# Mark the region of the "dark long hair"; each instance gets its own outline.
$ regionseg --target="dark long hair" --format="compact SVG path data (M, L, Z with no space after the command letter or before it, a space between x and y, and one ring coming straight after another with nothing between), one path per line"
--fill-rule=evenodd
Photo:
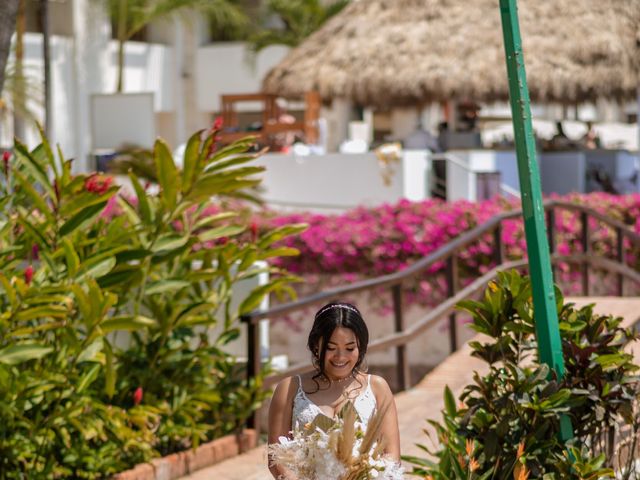
M358 349L358 359L351 374L355 376L359 372L364 360L369 340L369 332L360 312L354 305L344 302L331 302L319 309L315 316L314 322L309 335L307 345L313 356L313 362L318 372L312 378L318 387L316 391L321 389L317 379L328 380L325 371L325 360L327 347L334 330L338 327L348 328L353 331L356 337Z

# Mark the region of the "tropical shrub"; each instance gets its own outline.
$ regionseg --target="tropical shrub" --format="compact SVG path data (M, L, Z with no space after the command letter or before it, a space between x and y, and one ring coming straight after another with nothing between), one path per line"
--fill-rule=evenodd
M422 477L436 479L524 479L528 478L561 479L595 479L613 475L612 466L626 472L624 478L633 478L633 456L616 449L613 439L623 424L629 432L629 439L636 440L640 431L640 417L637 412L636 400L640 391L640 380L632 355L624 352L622 347L639 336L620 326L621 319L594 314L592 305L577 309L571 304L565 304L561 293L557 291L557 303L566 375L560 379L550 372L546 364L538 364L530 281L516 272L505 272L489 284L482 301L463 301L458 306L472 316L471 328L485 336L482 341L471 342L474 355L489 364L489 372L482 376L476 373L473 383L465 388L457 404L451 391L446 389L443 422L430 422L435 429L437 446L433 448L420 445L432 458L406 457L415 465L413 473ZM571 421L575 437L566 444L561 441L559 433L563 415Z
M53 153L45 137L32 152L17 141L13 153L3 157L0 197L0 467L0 479L27 478L101 478L163 453L194 446L200 441L236 431L262 398L260 376L250 386L241 380L236 359L225 351L225 345L239 335L238 316L257 307L267 293L292 294L289 283L296 279L278 267L256 263L275 256L297 253L291 248L273 248L273 242L304 229L300 226L286 226L238 241L246 226L232 212L207 207L211 198L243 196L244 189L255 186L261 168L252 166L251 141L245 139L216 152L215 130L195 133L188 142L182 170L177 169L166 143L158 139L152 155L160 193L151 196L131 172L131 192L119 191L112 178L99 174L72 174L71 161ZM233 298L237 283L266 271L270 281L251 290L245 298Z

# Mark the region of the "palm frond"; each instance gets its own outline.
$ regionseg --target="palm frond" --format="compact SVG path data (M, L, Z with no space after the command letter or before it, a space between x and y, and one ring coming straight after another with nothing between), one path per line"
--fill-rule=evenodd
M339 12L348 4L350 0L336 0L330 3L323 2L319 0L269 0L262 15L264 24L273 23L274 18L279 20L281 27L262 28L249 38L253 51L257 52L271 45L284 45L294 47L298 45L306 38L318 29L327 20Z
M5 71L5 81L1 99L1 109L5 114L10 113L14 113L28 120L35 120L38 118L32 107L42 107L44 94L38 71L25 65L18 69L14 61L7 64Z

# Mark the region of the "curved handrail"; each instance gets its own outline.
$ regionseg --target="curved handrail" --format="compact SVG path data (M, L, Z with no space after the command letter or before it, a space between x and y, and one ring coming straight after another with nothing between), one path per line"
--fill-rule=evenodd
M368 345L367 352L372 353L384 351L390 348L408 344L413 339L433 326L444 317L454 311L459 302L481 291L490 281L496 279L499 272L512 269L527 267L527 260L518 260L504 263L495 267L462 289L455 295L449 298L435 307L405 330L400 332L396 332L374 340ZM621 274L640 285L640 272L605 258L582 254L565 256L561 255L552 255L552 263L567 262L589 262L594 266L607 269L612 272ZM269 376L265 380L265 386L268 387L289 376L306 372L314 368L311 362L299 364Z
M452 351L458 348L454 308L457 303L479 291L502 270L527 267L527 259L505 262L501 236L502 222L522 217L522 210L513 210L496 215L483 224L453 239L445 245L404 269L400 271L310 295L296 301L278 305L267 310L255 311L240 318L248 327L248 352L247 375L249 379L256 375L261 367L258 321L282 314L302 309L312 304L335 299L358 292L386 287L392 288L394 310L395 332L371 342L368 348L369 353L395 347L399 382L403 390L410 386L408 360L406 345L443 317L449 315L449 332ZM626 265L624 255L624 237L628 238L634 245L640 245L640 235L631 230L624 223L606 216L591 208L564 201L546 200L541 207L546 210L551 259L554 264L561 262L578 263L582 265L583 294L589 295L589 267L595 267L604 269L617 275L619 296L624 293L624 279L640 284L640 273ZM446 261L448 298L432 309L423 317L405 329L402 308L402 283L425 271L437 262ZM495 267L462 289L457 289L457 252L488 234L493 234ZM582 226L580 237L584 253L571 255L560 255L555 252L555 212L558 208L579 213ZM615 230L617 249L616 261L590 254L589 218L594 218ZM265 386L269 386L284 377L310 370L310 363L296 365L265 378Z

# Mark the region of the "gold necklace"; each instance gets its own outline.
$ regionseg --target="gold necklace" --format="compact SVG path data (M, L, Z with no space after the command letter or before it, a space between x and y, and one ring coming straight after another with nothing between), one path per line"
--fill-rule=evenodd
M330 383L341 384L348 380L355 378L351 374L341 379L334 380L327 377L330 382Z

